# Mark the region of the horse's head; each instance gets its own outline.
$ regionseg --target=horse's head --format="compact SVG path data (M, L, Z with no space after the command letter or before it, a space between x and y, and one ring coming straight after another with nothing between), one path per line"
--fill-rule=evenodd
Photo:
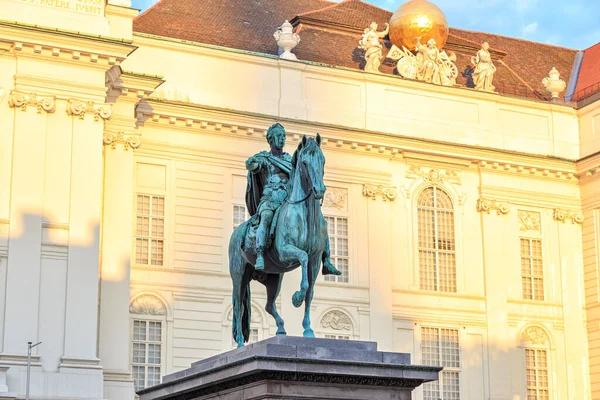
M321 137L317 133L316 140L308 137L304 136L295 153L292 161L297 173L301 173L303 180L302 184L307 190L311 190L315 198L319 200L323 198L326 190L323 179L324 175L324 170L325 158L320 147L321 143Z

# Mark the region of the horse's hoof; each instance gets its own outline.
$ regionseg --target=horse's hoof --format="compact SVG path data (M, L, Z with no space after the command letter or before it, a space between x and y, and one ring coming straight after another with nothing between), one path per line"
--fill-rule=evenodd
M301 306L304 300L304 297L299 291L295 293L294 294L292 297L292 302L294 306L295 307L297 308Z
M315 337L314 331L310 328L305 330L304 329L303 335L304 337L308 337L313 338Z
M285 330L281 331L277 331L276 333L276 336L287 336L287 334Z

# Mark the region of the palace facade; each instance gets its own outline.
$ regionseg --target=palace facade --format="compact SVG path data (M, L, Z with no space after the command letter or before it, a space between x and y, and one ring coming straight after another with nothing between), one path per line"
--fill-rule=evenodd
M364 29L375 20L381 28L393 14L357 0L335 3L322 0L203 0L162 0L141 15L124 0L0 0L0 263L0 398L25 398L27 342L42 343L32 350L31 399L133 399L135 390L159 383L161 376L189 367L192 362L233 348L231 333L231 290L226 247L233 228L245 220L246 158L268 147L264 136L269 126L279 121L288 131L287 150L291 154L304 135L322 135L328 190L322 207L329 226L334 262L344 274L319 278L313 303L313 328L319 337L376 341L382 350L411 353L412 363L445 366L439 381L415 390L414 399L509 400L575 400L600 398L600 280L598 266L600 232L600 71L600 45L579 51L489 34L451 29L445 48L456 55L457 85L442 86L399 77L390 59L383 60L380 73L362 72L363 54L357 47ZM298 271L287 275L277 303L289 334L301 335L301 313L290 301L300 282ZM497 69L492 93L474 89L469 67L485 40ZM251 342L270 337L277 328L264 309L264 287L253 281ZM273 32L288 19L301 39L295 51L298 61L280 59ZM542 81L555 66L567 86L558 99L552 99Z

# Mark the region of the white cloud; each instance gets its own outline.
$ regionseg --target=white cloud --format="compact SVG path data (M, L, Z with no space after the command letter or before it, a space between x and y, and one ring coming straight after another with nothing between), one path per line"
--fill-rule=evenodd
M527 36L536 32L538 27L538 23L536 22L532 22L534 23L531 23L522 28L522 34L526 36Z

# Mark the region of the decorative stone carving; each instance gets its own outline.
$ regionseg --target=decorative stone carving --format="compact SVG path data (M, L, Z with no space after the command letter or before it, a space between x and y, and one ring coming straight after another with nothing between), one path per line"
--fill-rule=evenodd
M75 100L69 100L67 107L67 114L71 116L78 116L82 120L85 118L86 114L90 114L94 116L94 121L98 121L101 119L108 120L112 114L112 110L110 106L106 104L95 104L93 101L83 102Z
M122 132L115 133L109 132L104 133L103 141L105 145L110 145L112 149L115 149L117 144L122 144L124 147L125 152L130 148L134 149L139 147L141 143L140 136L136 135L126 135Z
M560 78L560 73L554 66L548 76L542 80L542 82L546 90L551 94L553 99L558 98L560 93L564 91L566 87L566 82Z
M540 213L536 212L525 211L519 210L518 212L519 228L521 232L533 231L539 233L541 232L541 220Z
M435 185L441 183L445 181L452 183L460 183L460 175L456 171L452 170L443 170L431 169L427 171L415 165L409 165L406 175L406 177L411 178L421 178L427 182Z
M521 337L522 341L531 343L539 345L544 345L548 343L549 339L545 331L541 328L536 326L532 326L523 331Z
M498 215L504 215L508 213L510 209L508 205L503 203L497 202L496 200L492 200L481 198L477 199L477 212L484 212L488 214L495 210Z
M387 57L393 60L397 60L397 69L399 74L405 78L418 80L445 86L452 86L456 85L456 79L458 75L458 69L455 64L456 59L456 55L452 53L449 55L444 51L440 51L436 46L436 40L430 39L425 46L417 41L417 54L416 56L406 48L400 49L394 45L390 50Z
M475 83L475 89L485 91L494 92L495 88L492 83L496 68L491 59L491 56L489 52L489 43L484 42L481 49L478 51L477 55L471 58L471 62L475 67L472 74L474 85Z
M573 212L572 210L568 210L559 208L555 208L553 212L553 217L556 221L565 223L569 221L573 224L578 223L576 224L581 224L584 219L583 214L579 212Z
M108 4L113 5L130 8L131 6L131 0L108 0Z
M36 107L38 115L42 110L52 114L55 110L55 96L39 96L35 93L25 94L15 91L11 91L8 101L9 107L19 107L22 111L26 111L28 106Z
M366 62L363 70L367 72L372 72L379 73L379 69L383 55L383 47L379 40L383 38L389 33L389 25L387 22L385 30L377 33L378 25L376 22L372 22L369 27L365 29L361 39L358 44L358 48L365 50L364 58Z
M262 315L258 308L256 306L252 305L251 310L251 323L259 324L262 323ZM228 321L232 321L233 319L233 308L231 308L228 313L227 317Z
M335 330L341 330L352 331L353 325L349 317L343 312L337 310L333 310L325 314L321 321L321 325L323 328L327 328Z
M157 296L146 294L137 297L132 301L129 308L129 312L134 314L153 315L167 315L167 311L165 305Z
M297 60L297 56L290 51L297 46L300 41L299 35L293 32L293 25L286 20L278 30L274 33L274 37L280 50L280 58L290 60Z
M397 196L397 192L395 187L389 186L377 185L367 184L363 184L363 196L370 197L374 200L376 200L377 196L381 196L384 201L391 201L395 200Z
M325 194L323 202L323 207L335 208L340 210L346 208L347 194L347 190L342 188L328 188Z

